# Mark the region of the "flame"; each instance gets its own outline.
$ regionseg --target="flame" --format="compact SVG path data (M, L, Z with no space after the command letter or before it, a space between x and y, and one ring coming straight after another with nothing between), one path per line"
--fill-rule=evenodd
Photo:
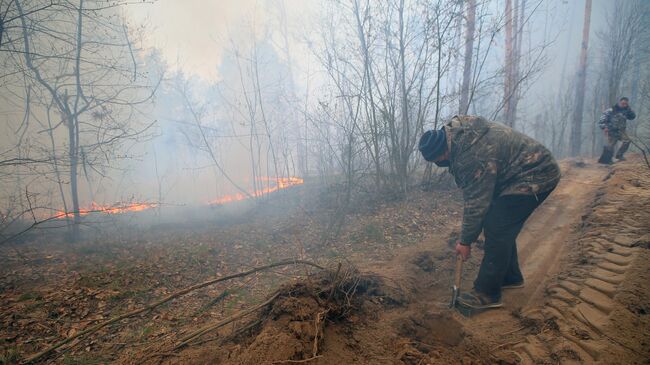
M102 205L92 202L90 207L86 208L79 209L79 214L83 216L92 213L97 213L118 214L128 212L134 212L141 211L152 208L158 205L155 203L117 203L113 205ZM74 212L58 211L52 218L74 217Z
M207 203L211 205L219 205L231 202L244 200L253 197L258 197L280 190L305 183L302 178L294 177L284 177L280 178L268 177L260 177L258 181L268 183L270 186L254 191L248 193L250 194L239 193L223 196ZM132 203L119 202L112 205L102 205L92 202L90 206L86 208L79 209L79 215L83 216L92 213L121 214L122 213L143 211L151 208L158 207L157 203L138 202ZM60 210L48 218L50 219L56 219L74 216L74 212L67 212Z
M211 201L207 204L214 205L219 205L231 202L244 200L250 197L257 197L297 185L303 184L304 180L302 178L294 177L282 177L278 178L270 177L260 177L259 180L264 182L275 183L275 186L270 186L251 192L247 195L243 193L238 193L230 195L226 195Z

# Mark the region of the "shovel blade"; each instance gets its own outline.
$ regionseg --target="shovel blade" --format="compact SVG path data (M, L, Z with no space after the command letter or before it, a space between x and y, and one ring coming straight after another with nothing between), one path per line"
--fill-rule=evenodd
M466 306L461 302L457 302L455 308L456 310L465 317L471 317L490 310L490 308L479 309L477 308L473 308Z
M456 307L456 304L459 293L459 291L458 287L454 286L452 288L452 297L449 306L449 308L453 308Z
M460 305L456 305L455 309L462 315L465 317L470 317L474 315L475 314L480 313L480 310L478 310L464 306L465 305L458 304Z

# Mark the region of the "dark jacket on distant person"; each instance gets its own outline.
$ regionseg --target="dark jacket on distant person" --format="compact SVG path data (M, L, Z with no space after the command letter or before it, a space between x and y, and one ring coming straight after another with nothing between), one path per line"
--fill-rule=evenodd
M463 190L464 204L461 243L468 244L475 242L482 230L483 220L493 199L505 195L536 195L550 191L557 185L560 178L560 169L551 152L540 143L525 135L501 124L493 123L477 116L456 116L445 126L450 154L450 173L454 176L457 186Z
M632 120L636 118L635 112L629 107L625 108L621 108L617 103L614 106L604 111L601 116L598 123L600 128L603 129L607 128L610 130L620 131L624 132L626 128L626 120Z

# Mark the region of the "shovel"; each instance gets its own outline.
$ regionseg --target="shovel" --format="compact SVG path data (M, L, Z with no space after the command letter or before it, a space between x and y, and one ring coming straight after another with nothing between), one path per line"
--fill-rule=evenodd
M461 280L463 264L463 259L461 255L457 255L455 269L453 286L452 287L452 296L451 301L448 308L452 308L456 307L456 304L460 291Z
M461 256L457 254L456 263L454 277L454 282L452 288L452 298L448 308L454 308L465 317L471 317L486 310L476 309L464 306L462 303L457 303L458 296L460 295L461 275L462 277L463 260Z

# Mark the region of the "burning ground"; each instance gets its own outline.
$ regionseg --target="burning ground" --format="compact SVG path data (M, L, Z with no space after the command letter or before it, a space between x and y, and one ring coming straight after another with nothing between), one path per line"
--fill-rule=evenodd
M304 179L297 177L259 177L251 190L236 193L224 195L206 202L205 205L220 205L257 198L261 198L278 191L300 185L304 183ZM90 214L121 214L139 212L159 207L164 204L157 202L139 202L130 201L126 202L119 202L111 204L103 204L95 202L91 202L89 206L79 209L76 213L80 216L86 216ZM71 218L75 215L74 212L63 210L56 210L53 214L47 211L51 209L35 209L35 215L38 215L38 219L47 221L67 218Z
M45 356L42 361L71 364L114 363L179 363L267 364L300 362L320 364L533 363L643 363L647 357L649 320L648 255L650 175L637 160L610 169L590 163L563 162L563 184L531 219L519 243L527 286L523 291L505 294L506 308L467 319L446 309L453 262L448 242L460 220L460 197L451 192L414 191L405 201L364 202L348 215L338 238L329 234L337 212L331 202L337 195L336 190L318 194L308 184L285 192L265 205L248 208L246 220L233 213L220 220L175 226L121 228L97 240L65 246L46 240L4 249L1 286L3 362L16 362L119 314L132 312L193 285L293 257L319 264L324 270L311 266L287 264L200 288L76 339ZM481 258L480 244L466 269L464 287L469 287ZM240 318L236 318L257 305L260 309Z

